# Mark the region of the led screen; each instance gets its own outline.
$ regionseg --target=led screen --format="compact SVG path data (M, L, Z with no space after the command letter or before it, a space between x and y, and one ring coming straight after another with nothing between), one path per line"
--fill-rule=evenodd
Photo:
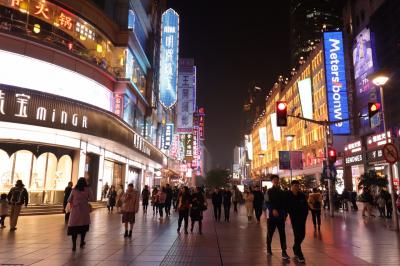
M345 64L343 46L343 39L342 32L325 32L324 35L325 70L326 76L326 83L328 108L329 120L333 122L336 121L340 121L331 126L332 133L335 135L345 135L350 134L350 125L349 121L341 121L349 118L347 94L347 89L345 69Z
M111 104L112 92L105 87L95 81L80 74L47 62L22 55L0 50L0 83L13 86L39 91L69 98L93 105L108 111L112 111Z
M266 151L268 147L267 146L267 134L266 127L263 127L259 129L259 134L261 150L264 151Z
M300 97L301 106L302 112L303 117L309 119L313 119L313 104L312 89L312 85L311 80L312 79L308 78L298 82L298 89Z

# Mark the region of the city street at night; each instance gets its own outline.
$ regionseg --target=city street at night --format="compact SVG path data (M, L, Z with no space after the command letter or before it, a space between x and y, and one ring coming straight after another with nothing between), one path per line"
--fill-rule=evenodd
M306 265L325 266L400 265L400 0L264 0L239 2L220 0L0 0L0 265L92 266L135 265L141 266L162 265L212 266L217 265Z
M199 235L196 227L193 233L186 235L182 231L180 235L176 234L177 220L176 214L159 224L158 218L153 218L150 210L146 218L139 212L132 239L124 239L119 214L107 214L105 208L92 213L92 224L88 234L86 247L73 253L71 249L70 239L66 236L66 229L62 215L36 216L32 217L26 216L21 218L18 229L15 233L10 234L5 229L0 232L1 249L0 254L0 265L132 265L290 265L296 265L295 261L287 262L281 260L278 235L274 235L273 256L266 256L266 230L265 221L259 224L255 222L248 223L245 214L245 207L241 206L239 215L233 215L230 223L214 223L210 210L205 213L203 235ZM383 220L379 218L363 219L359 213L348 212L333 219L323 216L321 231L315 233L309 216L306 237L303 246L303 252L306 259L306 265L397 265L400 254L400 240L394 232L385 228ZM289 248L293 243L292 230L288 220L286 228ZM293 257L291 248L287 252Z

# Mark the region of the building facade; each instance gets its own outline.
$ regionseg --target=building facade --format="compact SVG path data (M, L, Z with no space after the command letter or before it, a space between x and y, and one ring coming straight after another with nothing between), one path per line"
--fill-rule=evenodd
M138 190L145 184L150 185L154 184L154 174L157 170L167 166L167 157L160 149L156 134L158 125L157 114L157 57L159 39L158 35L163 8L158 1L126 1L122 7L119 0L114 7L120 20L115 20L104 9L100 9L90 1L77 1L1 0L0 5L0 68L3 73L0 78L0 191L7 192L17 179L22 179L30 194L33 203L61 203L64 189L69 181L76 182L79 177L85 177L99 201L104 184L119 186L133 183ZM112 1L106 1L109 9Z
M325 127L319 124L308 122L295 117L288 117L288 123L286 127L276 127L276 101L287 101L288 114L318 121L332 121L333 104L328 103L331 96L329 86L327 82L324 48L321 42L305 61L296 74L286 82L276 82L267 97L265 111L255 122L252 133L252 146L253 150L252 173L252 178L262 180L269 174L276 174L289 179L290 171L280 169L279 151L301 151L301 164L293 164L292 175L294 179L308 179L314 182L319 182L323 169L325 141L327 136ZM335 134L334 125L332 129L330 145L340 151L348 137ZM287 139L288 134L293 136L293 142Z

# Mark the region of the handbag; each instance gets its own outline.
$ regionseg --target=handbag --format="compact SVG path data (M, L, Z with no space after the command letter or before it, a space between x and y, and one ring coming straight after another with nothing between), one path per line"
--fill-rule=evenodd
M89 207L90 213L93 212L93 208L92 204L88 203Z

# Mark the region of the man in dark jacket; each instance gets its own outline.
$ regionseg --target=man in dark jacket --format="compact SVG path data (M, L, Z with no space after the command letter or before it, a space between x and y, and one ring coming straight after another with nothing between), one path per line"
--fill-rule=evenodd
M165 208L166 216L170 216L170 211L172 202L173 194L172 188L171 188L169 184L167 184L166 187L165 192L166 190L166 195Z
M216 187L214 191L212 194L212 202L214 211L214 215L215 221L217 221L219 222L221 218L221 208L223 196L222 198L222 192L217 188Z
M10 231L14 231L17 229L16 227L18 219L19 216L21 211L22 205L26 205L24 206L27 207L29 200L28 192L27 191L24 187L25 186L22 181L23 180L17 180L15 186L16 187L11 188L10 192L9 192L7 197L10 207L11 205L10 218Z
M229 222L230 216L230 212L232 196L232 192L228 189L224 189L223 192L223 200L224 212L224 216L225 222Z
M287 201L287 208L291 221L293 231L294 235L294 241L293 250L296 258L298 262L302 263L306 261L305 260L301 248L301 244L305 237L306 222L308 213L308 205L307 200L305 194L301 192L299 187L300 185L299 181L295 180L291 182L291 191L288 192Z
M271 175L271 180L274 186L268 190L268 196L267 207L269 215L268 214L267 245L267 253L270 257L272 255L272 251L271 246L273 235L277 227L280 237L280 241L282 252L282 258L286 260L290 259L286 252L287 247L286 243L285 226L286 213L285 208L285 204L287 197L287 193L281 189L279 180L279 176L275 175Z
M256 186L253 192L254 198L253 205L255 213L256 218L258 223L260 222L260 218L262 214L262 210L264 202L264 196L262 192L261 191L259 186Z
M73 186L73 182L69 182L67 187L65 188L64 192L63 207L63 211L65 214L65 223L68 223L69 218L70 214L70 211L67 211L66 209L68 202L69 197L72 191Z

